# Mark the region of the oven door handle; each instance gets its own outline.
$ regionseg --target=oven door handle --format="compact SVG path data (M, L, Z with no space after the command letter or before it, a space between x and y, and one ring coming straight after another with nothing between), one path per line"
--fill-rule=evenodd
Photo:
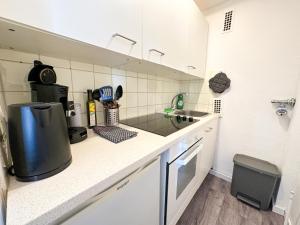
M193 152L186 157L181 159L176 160L176 162L177 164L185 166L186 165L202 150L204 146L202 143L200 144L199 144Z

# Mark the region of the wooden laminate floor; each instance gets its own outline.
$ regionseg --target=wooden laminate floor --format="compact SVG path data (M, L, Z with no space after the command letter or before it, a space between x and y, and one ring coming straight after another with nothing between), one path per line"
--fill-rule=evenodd
M239 201L230 194L230 183L211 175L208 175L179 220L177 225L283 225L284 218L281 216L271 211L261 211L251 207Z

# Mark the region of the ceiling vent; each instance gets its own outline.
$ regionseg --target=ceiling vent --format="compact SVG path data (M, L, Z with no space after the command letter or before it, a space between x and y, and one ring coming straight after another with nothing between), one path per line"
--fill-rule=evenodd
M232 30L232 26L233 14L233 10L232 10L230 11L229 11L225 13L225 17L223 29L223 32L228 32Z

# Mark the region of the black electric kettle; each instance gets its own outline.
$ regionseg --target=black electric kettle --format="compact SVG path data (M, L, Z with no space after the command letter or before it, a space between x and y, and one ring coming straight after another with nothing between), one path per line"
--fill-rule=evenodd
M8 122L9 140L13 164L13 168L14 174L19 181L30 181L39 180L56 174L65 169L71 162L71 158L70 144L68 134L68 130L63 108L61 103L30 103L26 104L14 104L8 106Z

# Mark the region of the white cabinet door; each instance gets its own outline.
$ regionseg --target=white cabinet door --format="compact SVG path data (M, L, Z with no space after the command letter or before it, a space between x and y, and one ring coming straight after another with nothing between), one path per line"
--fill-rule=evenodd
M186 57L188 25L187 6L186 2L182 0L143 0L143 58L147 60L173 68L181 71L185 71L185 61Z
M71 38L128 55L141 59L142 43L142 8L140 0L90 0L86 1L76 0L45 0L41 1L37 0L22 1L12 0L0 0L1 5L0 14L3 17L65 36Z
M35 27L49 31L53 24L54 20L54 15L52 9L51 0L28 0L24 1L14 0L0 0L0 17L18 22Z
M199 175L200 173L200 179L202 179L206 177L213 165L214 156L216 143L218 124L218 119L215 119L204 125L203 132L203 143L204 145L202 153L200 160L200 166L199 171L200 169Z
M206 60L207 48L208 28L208 24L205 18L202 13L197 6L194 1L188 1L189 5L189 19L188 42L188 48L187 52L188 60L186 67L187 73L203 78L205 77Z
M167 42L165 48L165 65L180 71L185 71L187 63L187 49L188 27L188 5L185 0L169 0L168 11L166 15L162 15L167 18L167 26L164 31L166 36Z
M103 193L98 199L99 199L72 217L62 223L64 225L80 225L84 224L89 225L159 225L160 193L160 161L159 158L147 166L140 172L123 180L122 181Z
M161 64L165 64L164 60L166 56L165 53L166 49L166 44L168 40L168 37L165 32L167 27L169 26L168 21L168 10L169 0L143 0L143 59L156 63Z
M64 9L62 10L53 10L55 21L53 26L54 32L105 48L121 53L132 56L137 58L141 58L142 34L142 8L140 0L89 0L84 2L81 0L52 0L52 3L56 9Z

